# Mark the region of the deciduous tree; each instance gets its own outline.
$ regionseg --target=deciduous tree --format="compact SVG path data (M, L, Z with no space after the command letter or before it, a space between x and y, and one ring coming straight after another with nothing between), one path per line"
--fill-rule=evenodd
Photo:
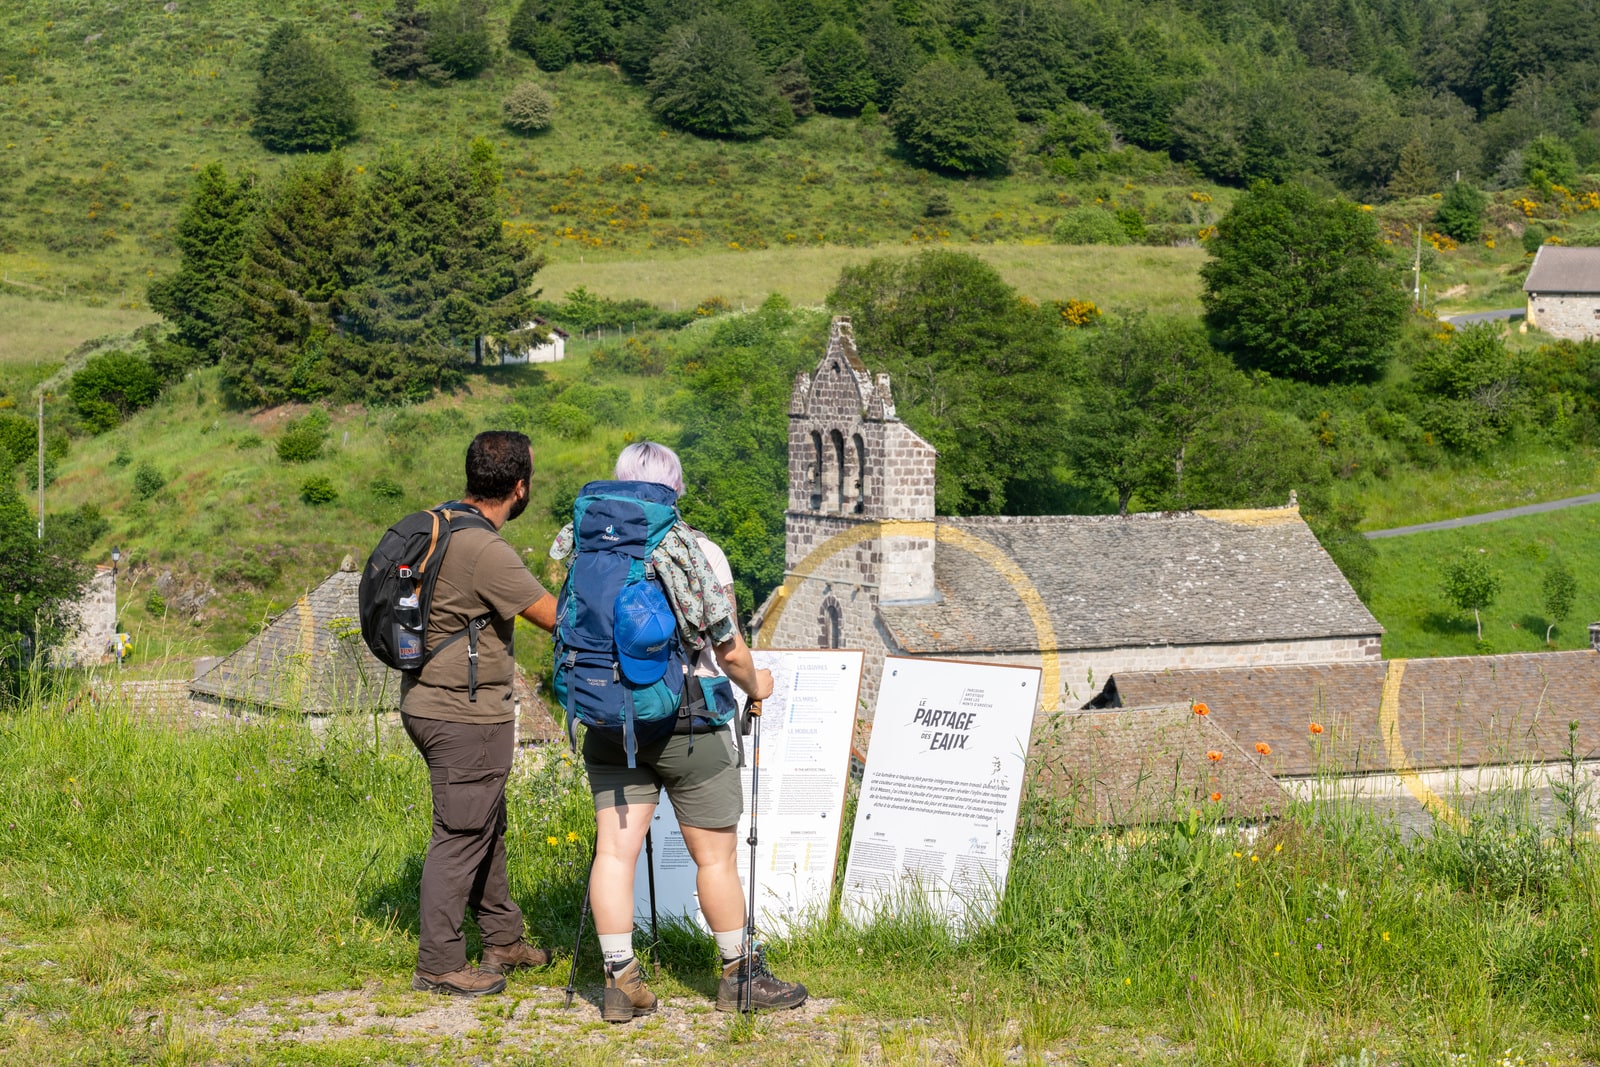
M692 132L719 137L748 138L784 133L793 123L793 110L763 72L750 37L732 17L718 12L673 28L652 64L648 83L653 110L667 123Z
M890 124L906 153L922 166L966 174L996 173L1006 168L1014 145L1016 116L1004 89L976 69L937 60L918 71L903 87L890 114Z
M1576 578L1562 560L1555 560L1544 574L1541 585L1542 602L1548 622L1546 638L1546 644L1550 645L1554 627L1568 618L1574 605L1577 591Z
M1218 222L1218 234L1207 246L1211 257L1201 270L1206 321L1220 345L1244 368L1312 382L1349 382L1375 379L1386 367L1404 315L1406 300L1392 267L1386 262L1377 227L1370 214L1344 201L1321 199L1295 182L1273 187L1259 182Z
M1501 588L1501 577L1491 567L1485 554L1481 550L1468 553L1447 565L1442 577L1442 591L1446 599L1458 609L1472 612L1475 620L1478 642L1482 641L1481 611L1492 605Z

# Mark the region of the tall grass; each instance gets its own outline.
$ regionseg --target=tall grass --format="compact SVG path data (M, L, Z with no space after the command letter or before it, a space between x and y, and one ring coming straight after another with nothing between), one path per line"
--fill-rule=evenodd
M858 1020L845 1059L870 1051L893 1062L918 1062L936 1046L969 1063L1058 1056L1066 1049L1165 1047L1196 1063L1497 1063L1506 1050L1539 1063L1600 1055L1600 894L1594 845L1543 850L1533 823L1507 827L1546 859L1540 879L1480 878L1497 861L1473 836L1438 827L1432 837L1409 841L1363 810L1304 805L1258 833L1203 822L1119 833L1068 829L1046 799L1028 799L1006 894L993 918L959 936L917 914L856 927L834 913L772 948L775 968L837 1002L836 1017ZM404 739L385 734L375 747L369 722L317 731L297 720L271 718L187 733L136 724L120 709L61 695L32 702L0 717L0 997L0 1047L30 1060L146 1058L226 986L248 1003L379 982L384 996L402 996L415 953L415 892L428 827L426 773ZM513 889L538 940L561 947L572 938L591 828L585 789L557 752L513 781L509 846ZM691 1006L709 990L709 940L678 929L658 949L662 989ZM741 1045L751 1062L788 1062L781 1046ZM594 983L598 970L586 952L581 979ZM560 985L564 966L530 980ZM162 1017L159 1039L139 1021Z

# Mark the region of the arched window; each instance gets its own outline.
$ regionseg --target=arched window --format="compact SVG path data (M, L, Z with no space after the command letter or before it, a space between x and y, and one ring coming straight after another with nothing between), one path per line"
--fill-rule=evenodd
M846 511L846 488L848 480L844 437L839 430L832 430L829 434L833 452L830 457L833 461L831 492L832 509L840 514Z
M832 649L843 648L842 627L842 610L836 599L830 595L825 600L819 615L819 647Z
M854 454L852 495L854 513L864 513L866 473L866 462L864 442L860 433L852 436Z
M821 510L823 497L824 457L822 435L817 431L811 431L812 445L810 471L809 507L814 510Z

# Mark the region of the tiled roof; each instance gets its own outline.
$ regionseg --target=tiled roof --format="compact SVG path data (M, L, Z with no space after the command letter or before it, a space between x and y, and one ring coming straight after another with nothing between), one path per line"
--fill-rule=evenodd
M1062 817L1078 825L1125 825L1187 819L1195 809L1237 819L1273 818L1282 813L1287 795L1252 753L1243 749L1207 719L1183 707L1058 714L1036 729L1029 756L1033 788L1051 791L1067 806Z
M1264 741L1273 751L1264 764L1277 775L1304 776L1323 771L1357 773L1559 760L1568 739L1568 722L1579 722L1579 753L1600 752L1600 652L1578 651L1316 665L1156 672L1123 672L1113 675L1093 704L1104 707L1208 705L1208 719L1247 750ZM1386 685L1393 700L1385 708Z
M1376 635L1383 631L1292 506L1272 509L1096 516L942 518L936 521L994 546L1018 568L1046 606L1057 650L1269 641ZM1040 640L1019 592L985 559L941 535L936 554L937 603L881 605L879 611L899 647L910 653L1038 651Z
M250 641L188 685L190 691L231 702L311 713L398 708L400 676L374 658L359 635L358 610L359 571L338 571L299 600ZM520 704L519 739L522 743L542 743L564 738L564 732L541 693L538 679L531 679L518 667L513 682L514 699Z
M360 575L357 571L338 571L306 594L251 640L190 685L193 692L241 703L314 713L393 707L398 703L399 675L376 660L359 636L357 597Z
M1600 293L1600 247L1574 247L1546 244L1540 247L1530 268L1523 287L1528 293Z

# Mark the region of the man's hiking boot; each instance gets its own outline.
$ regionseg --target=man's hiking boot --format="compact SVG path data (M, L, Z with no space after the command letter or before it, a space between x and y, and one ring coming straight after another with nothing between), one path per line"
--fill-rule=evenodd
M802 1005L809 995L803 984L782 981L773 976L766 964L764 946L757 946L754 955L753 977L748 980L750 1006L756 1010L789 1009ZM725 964L717 994L716 1007L719 1011L734 1012L744 1010L747 984L746 958L742 958Z
M631 1021L635 1016L651 1014L657 1010L658 1002L656 997L646 986L639 961L635 958L619 971L611 973L608 967L604 991L601 1016L605 1022L618 1023Z
M543 967L551 962L551 953L546 949L534 947L519 939L516 943L505 946L484 946L479 969L496 974L505 974L515 969Z
M468 997L497 994L505 989L507 980L502 976L477 967L468 967L444 974L429 974L419 971L415 973L412 984L413 990Z

